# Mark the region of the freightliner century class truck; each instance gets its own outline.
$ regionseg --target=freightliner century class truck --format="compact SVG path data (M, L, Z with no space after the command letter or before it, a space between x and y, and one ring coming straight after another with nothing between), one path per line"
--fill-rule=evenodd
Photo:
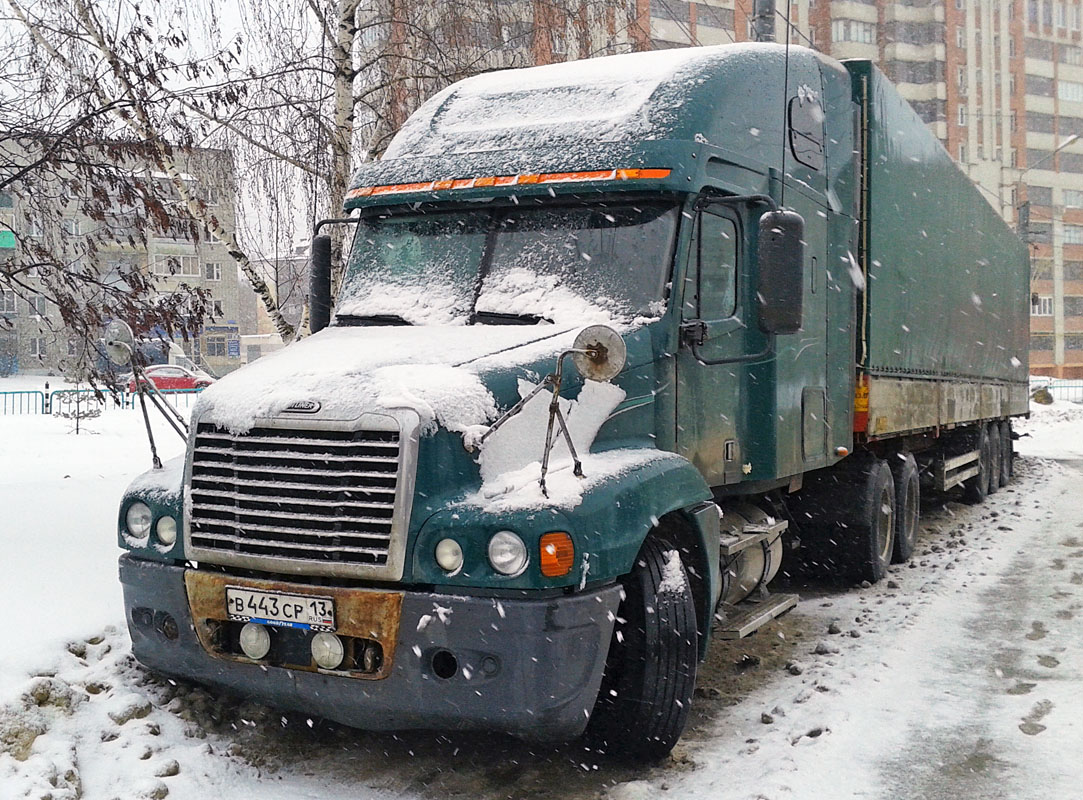
M186 456L134 481L119 508L120 574L135 657L151 669L366 729L490 729L538 740L568 740L584 734L603 751L651 759L669 753L686 723L698 665L713 638L741 637L792 606L794 597L765 592L784 555L848 580L874 582L914 551L921 492L958 489L976 503L1011 477L1011 417L1027 413L1028 275L1026 250L870 61L838 62L808 49L737 45L635 54L478 76L437 93L406 122L382 159L359 169L345 208L353 245L332 307L328 236L314 239L311 336L230 375L205 391L194 409Z

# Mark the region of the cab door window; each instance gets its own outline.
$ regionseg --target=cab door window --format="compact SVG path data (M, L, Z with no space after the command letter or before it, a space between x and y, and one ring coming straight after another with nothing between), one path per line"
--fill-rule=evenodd
M718 320L733 316L736 309L736 291L738 240L738 231L736 223L733 219L705 211L700 213L697 241L698 263L697 279L698 317L705 320Z

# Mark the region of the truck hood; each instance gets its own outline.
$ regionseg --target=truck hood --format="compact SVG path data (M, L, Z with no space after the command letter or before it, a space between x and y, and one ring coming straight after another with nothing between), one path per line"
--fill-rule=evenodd
M482 379L487 372L507 371L551 358L570 347L580 327L542 326L488 326L412 327L402 326L332 327L237 370L202 392L192 419L219 425L236 434L247 432L260 421L295 411L325 420L354 420L360 413L407 407L418 412L424 432L432 432L438 424L455 432L489 421L497 415L496 400Z

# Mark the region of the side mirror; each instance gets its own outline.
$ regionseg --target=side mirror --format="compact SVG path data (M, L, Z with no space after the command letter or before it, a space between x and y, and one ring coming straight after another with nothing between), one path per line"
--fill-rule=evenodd
M324 235L313 236L311 248L309 307L309 325L311 333L315 333L330 325L331 307L331 237Z
M758 270L758 283L757 287L759 328L766 333L789 334L797 332L802 327L804 243L804 221L802 216L792 211L771 211L762 215L759 221Z

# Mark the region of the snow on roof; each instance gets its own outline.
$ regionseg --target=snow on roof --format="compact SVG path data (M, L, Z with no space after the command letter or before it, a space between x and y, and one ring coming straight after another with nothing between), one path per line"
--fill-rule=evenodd
M460 81L429 99L407 120L386 151L384 160L455 153L518 149L661 137L666 123L680 109L681 98L696 81L695 68L737 57L744 57L753 50L773 50L768 44L746 44L650 51L488 73ZM659 92L667 86L673 91ZM690 80L681 80L685 72Z

